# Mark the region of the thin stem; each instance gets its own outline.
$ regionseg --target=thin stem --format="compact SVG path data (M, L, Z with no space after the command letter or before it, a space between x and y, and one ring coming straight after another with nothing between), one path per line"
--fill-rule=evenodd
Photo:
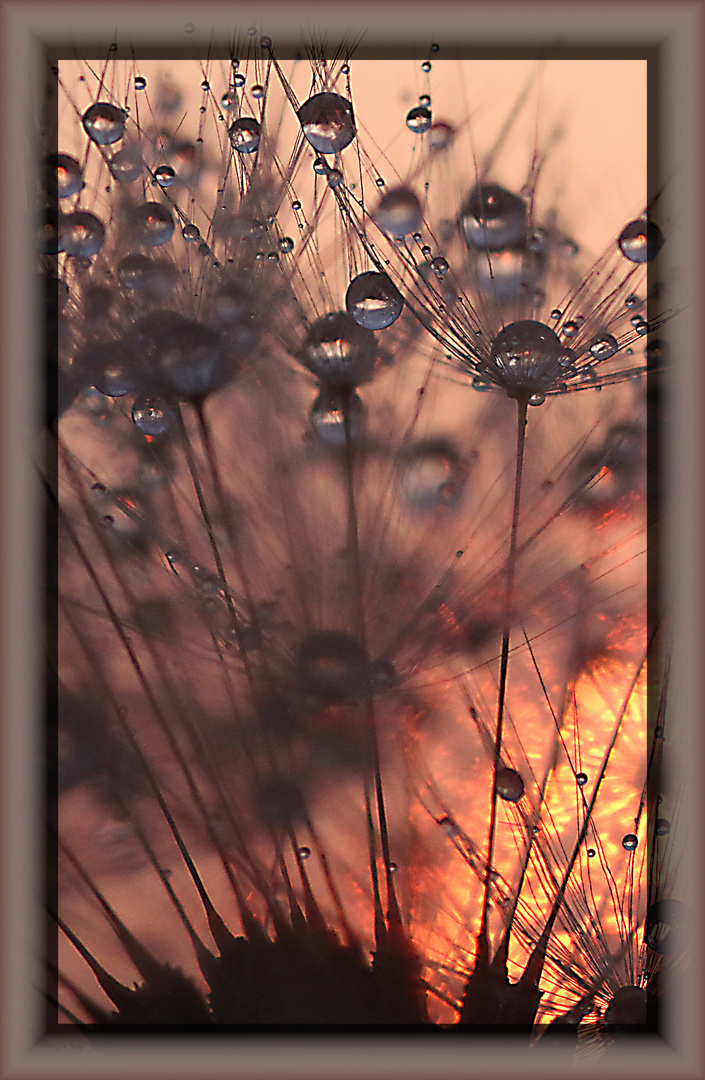
M518 522L520 509L528 403L527 397L517 398L516 460L513 507L510 538L510 545L506 568L505 621L501 649L496 730L494 753L494 766L491 811L488 838L488 851L485 875L481 930L481 936L487 937L489 911L490 887L497 814L497 778L501 762L501 753L510 643L510 628L517 557Z

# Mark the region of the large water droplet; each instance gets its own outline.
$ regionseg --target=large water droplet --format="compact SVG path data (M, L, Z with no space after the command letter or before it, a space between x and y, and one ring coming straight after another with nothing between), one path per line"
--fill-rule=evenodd
M491 363L502 386L511 394L531 395L544 393L560 379L565 377L565 367L570 365L571 356L570 351L565 349L555 332L544 324L529 319L510 324L498 334L492 346Z
M406 120L406 124L409 129L416 134L421 134L429 130L432 124L432 114L430 108L423 106L418 106L413 108L407 113Z
M155 260L139 253L131 253L124 257L117 266L118 278L122 286L133 291L147 291L153 296L167 296L172 293L178 281L179 273L177 267L171 263L164 260Z
M101 248L105 237L105 229L103 223L94 215L86 211L78 211L65 216L61 219L59 231L62 248L68 254L78 258L89 258L96 254Z
M358 394L349 391L342 394L333 390L323 389L314 401L310 416L312 426L317 435L327 444L333 446L345 446L347 436L352 440L356 439L364 429L366 412L363 403ZM348 420L347 434L345 421L346 411Z
M513 802L518 802L521 798L524 792L524 785L522 777L517 771L506 767L498 768L496 785L498 794L506 801Z
M305 138L318 153L331 154L341 151L351 143L357 132L351 103L345 98L333 93L321 93L311 97L299 108L298 115Z
M659 228L645 217L631 222L624 228L618 239L618 246L625 257L635 263L642 263L652 260L658 253L663 243L663 237Z
M259 148L261 133L261 127L258 121L252 117L241 117L232 124L229 129L229 136L232 147L241 154L252 154Z
M377 357L377 347L373 332L360 326L347 312L335 312L318 319L309 329L299 357L300 361L329 386L355 386L366 380L372 373Z
M159 311L146 316L137 323L130 337L130 347L150 383L156 396L176 396L181 400L200 400L225 383L234 373L224 353L220 336L207 326L184 317L175 312Z
M619 347L617 340L612 334L601 334L592 340L589 346L590 351L592 355L596 360L601 361L608 359L615 355Z
M345 305L348 312L359 325L370 330L378 330L391 326L401 313L403 306L402 298L393 282L386 274L369 270L358 275L351 281L346 293Z
M632 833L627 833L622 839L622 845L625 850L631 851L635 850L638 845L638 839L636 835Z
M372 216L377 225L385 232L394 237L402 237L417 232L423 222L423 213L421 205L417 197L411 189L406 187L397 187L384 195Z
M47 158L48 178L48 185L51 192L61 199L69 197L79 192L84 187L81 166L76 159L67 154L52 155Z
M166 189L172 185L175 179L175 172L171 166L165 165L159 165L154 172L154 178L161 187Z
M123 148L112 156L109 160L108 165L113 178L120 183L132 183L141 176L143 169L143 161L140 147L135 144Z
M126 116L123 110L107 102L99 102L90 107L83 115L83 125L90 138L98 145L110 145L123 138Z
M523 199L504 188L494 184L481 184L472 190L461 211L460 222L466 241L478 249L499 250L521 244L527 239L527 206Z
M174 221L173 216L169 209L160 203L147 202L133 209L130 219L134 240L146 247L154 247L162 245L170 240L174 231Z
M434 153L438 153L443 151L448 148L455 135L455 130L450 124L443 122L436 122L431 125L428 137L428 147Z
M434 511L443 506L453 508L457 505L463 490L466 477L466 471L455 449L446 441L428 441L411 448L405 455L399 466L400 492L413 509L425 512Z
M146 435L154 437L164 434L173 426L176 416L174 409L168 402L161 398L149 396L136 398L132 408L132 418L136 426Z

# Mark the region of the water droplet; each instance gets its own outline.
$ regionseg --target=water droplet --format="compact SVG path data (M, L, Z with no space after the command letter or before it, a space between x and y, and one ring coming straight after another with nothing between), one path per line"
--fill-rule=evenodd
M154 172L154 177L158 184L163 188L167 188L171 186L175 179L175 172L169 165L161 165L156 168Z
M257 100L261 100L265 95L265 87L259 84L255 84L257 85L252 86L251 91L252 97Z
M185 240L192 242L200 240L201 236L200 231L194 224L185 224L182 229L182 234Z
M67 154L52 155L47 158L48 178L48 186L51 192L61 199L69 197L81 191L84 185L81 167L76 159Z
M419 102L420 106L426 107L430 106L431 102L431 97L427 94L423 94L419 96Z
M420 228L423 220L423 214L420 202L412 190L406 187L399 187L391 190L384 195L372 216L377 225L385 232L394 237L400 238L415 232Z
M140 147L136 144L125 147L113 155L109 160L108 164L111 174L115 180L121 183L131 183L135 181L141 176L143 169L143 161Z
M628 309L632 310L640 307L643 302L641 298L636 294L630 294L625 300L625 305Z
M587 774L583 772L576 773L576 783L581 787L585 786L588 782L588 778Z
M195 30L195 26L193 22L189 22L184 25L184 31L189 34L192 34Z
M432 124L428 136L427 144L430 150L434 153L440 152L448 148L455 135L455 130L450 124L443 122L437 122Z
M372 332L358 324L353 317L346 312L335 312L326 315L316 321L309 329L299 357L300 361L328 385L338 387L344 386L349 387L357 385L369 378L372 373L377 357L376 341Z
M176 416L174 409L164 399L156 397L143 397L135 399L132 409L132 418L135 424L146 436L158 436L167 432L175 422Z
M579 325L576 321L570 320L563 325L562 332L566 337L574 337L578 333Z
M432 68L432 65L430 61L424 61L421 66L422 72L426 73L430 72Z
M251 117L241 117L232 124L229 129L229 135L231 146L241 154L251 154L258 149L260 142L261 128L259 122Z
M491 363L502 386L510 393L541 394L553 386L564 373L565 366L571 362L564 347L555 332L544 324L529 320L523 320L509 325L499 333L492 345Z
M85 259L90 258L101 249L105 236L105 227L98 217L86 211L77 211L63 217L60 222L59 231L59 240L61 247L66 253L75 257Z
M119 280L122 286L133 291L147 291L153 296L165 297L171 294L176 286L179 276L178 268L166 260L153 259L138 253L132 253L124 257L118 265L117 270Z
M146 89L147 84L147 80L142 76L137 75L134 80L135 90L142 90Z
M220 100L221 107L228 112L236 109L238 104L238 96L235 90L231 89L223 93Z
M594 848L588 848L587 850L587 854L589 858L594 858L596 854L596 852Z
M409 129L416 134L421 134L429 130L432 125L432 114L429 108L422 106L412 108L407 114L406 119L406 124Z
M631 851L635 850L638 845L638 839L636 835L632 833L627 833L622 839L622 845L625 850Z
M135 241L147 247L156 247L162 245L170 240L174 231L174 220L172 214L167 207L159 203L153 202L147 202L134 208L131 213L130 222Z
M319 631L309 636L302 644L297 654L296 667L299 681L306 692L329 703L339 703L357 695L367 687L369 667L366 655L359 641L348 634L337 631Z
M550 313L550 318L554 320L560 319L562 315L561 309L554 308Z
M84 128L89 137L98 145L109 145L123 139L126 116L124 111L107 102L99 102L90 107L83 115L82 120Z
M649 332L650 328L649 324L643 319L637 321L634 325L634 329L638 335L643 336Z
M659 228L645 217L631 222L623 229L618 240L618 245L623 255L630 261L636 263L643 263L652 260L658 253L663 243L663 237Z
M294 246L294 242L292 238L288 237L283 237L279 239L278 245L279 249L282 253L287 254L293 250Z
M306 860L310 857L311 851L309 847L305 846L300 846L298 849L298 853L302 860Z
M129 343L132 353L139 358L141 368L149 378L150 384L159 388L164 397L176 396L180 400L199 400L223 385L236 373L229 355L223 352L224 346L221 336L209 327L171 311L155 311L138 321L130 335Z
M460 223L467 243L479 249L492 250L499 250L525 242L527 233L527 206L524 200L506 189L494 184L481 184L472 190L461 211Z
M655 832L657 836L662 836L670 834L671 824L667 819L661 818L657 818L655 825Z
M321 93L311 97L298 109L298 116L305 138L318 153L331 154L341 151L351 143L356 133L356 129L352 106L348 100L334 93Z
M505 801L518 802L521 798L524 792L524 784L521 775L515 770L506 767L498 768L496 783L498 793Z
M599 361L607 360L616 354L619 347L617 340L612 334L602 334L593 339L589 346L589 350L594 358Z
M341 73L347 76L350 72L350 66L346 63L341 66Z
M532 394L529 398L529 405L534 406L540 406L545 402L546 398L544 394L535 393L537 394Z
M403 306L402 298L393 282L386 274L372 271L368 271L358 275L353 279L347 289L345 301L346 310L359 325L370 330L378 330L391 326L401 313Z
M400 492L408 504L416 511L431 512L441 507L455 508L462 494L466 478L466 471L457 452L450 443L441 440L424 442L411 447L405 454L399 465L399 478Z
M651 949L663 955L673 955L681 952L687 947L687 927L690 915L690 909L680 901L672 899L662 899L654 902L648 909L645 925L644 939Z
M246 84L246 79L244 75L240 73L236 73L233 77L233 83L236 88L241 88Z
M389 865L389 871L393 873L397 871L398 869L398 865L394 862L390 862Z
M431 261L431 268L438 278L445 276L449 269L449 265L445 258L438 256Z
M488 392L492 390L493 386L492 382L485 379L478 375L475 375L472 381L472 388L478 392Z
M327 172L327 181L330 188L337 188L342 184L344 179L342 172L340 170L333 168L329 168Z
M327 444L333 446L344 446L346 441L345 413L347 409L349 436L351 440L357 439L364 429L366 413L363 403L358 394L349 392L344 395L324 388L314 401L310 416L312 426L317 435Z

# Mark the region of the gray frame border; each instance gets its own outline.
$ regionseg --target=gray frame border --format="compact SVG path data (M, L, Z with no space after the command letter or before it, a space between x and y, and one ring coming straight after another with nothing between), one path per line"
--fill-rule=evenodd
M665 595L678 616L671 689L674 713L688 727L688 757L703 762L699 705L702 701L702 520L703 315L695 308L703 291L703 220L705 20L705 1L537 3L530 2L404 3L399 0L367 0L338 9L320 2L178 3L53 3L36 0L0 0L0 101L2 105L0 235L2 239L2 383L0 428L2 571L2 743L0 797L2 856L0 932L0 1080L41 1077L153 1077L338 1080L482 1076L523 1078L557 1075L704 1078L702 940L694 941L690 976L672 995L667 1037L639 1037L590 1069L575 1068L561 1047L531 1051L508 1035L446 1042L403 1035L246 1036L180 1040L144 1035L137 1040L41 1037L41 1004L33 987L39 986L42 935L36 855L41 828L39 792L32 785L37 750L31 726L42 709L36 663L41 640L37 569L41 557L39 500L27 444L37 407L31 365L21 361L37 352L33 252L27 243L33 186L32 119L39 89L40 48L69 40L148 39L183 45L185 22L197 24L191 45L231 28L237 17L274 37L315 27L348 36L364 30L366 41L457 43L459 26L466 27L474 45L606 46L659 46L663 67L660 102L662 155L672 221L672 266L683 286L684 310L672 326L671 349L677 359L668 393L672 428L666 446ZM690 785L687 811L695 874L702 871L702 842L695 824L704 819L702 795Z

